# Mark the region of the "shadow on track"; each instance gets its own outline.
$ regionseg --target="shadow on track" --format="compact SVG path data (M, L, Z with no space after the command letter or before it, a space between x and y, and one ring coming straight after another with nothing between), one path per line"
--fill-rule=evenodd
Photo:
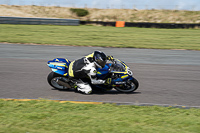
M104 95L108 94L113 95L125 94L129 95L134 94L141 94L141 92L134 92L128 93L120 92L116 90L112 89L112 90L105 91L101 90L93 90L91 94L89 95ZM76 93L80 93L80 94L82 93L74 91L74 89L58 89L52 88L52 90L63 91L72 92Z

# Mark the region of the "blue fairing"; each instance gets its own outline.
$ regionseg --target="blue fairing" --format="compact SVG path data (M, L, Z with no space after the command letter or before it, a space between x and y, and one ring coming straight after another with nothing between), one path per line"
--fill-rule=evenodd
M47 64L52 70L52 71L61 75L68 76L68 68L70 63L71 63L68 59L62 58L55 58L55 59L48 61Z
M132 76L128 75L126 71L125 70L123 71L111 71L111 73L117 73L119 76L120 74L119 78L112 79L112 80L111 84L116 85L122 84L128 80L132 80L133 78ZM104 68L100 69L101 68L97 68L97 78L101 79L105 79L106 77L110 72L110 68L112 64L108 63L110 64L106 64ZM123 66L125 67L124 64Z
M104 79L109 72L109 69L111 64L106 64L104 68L100 69L101 68L97 68L97 78Z

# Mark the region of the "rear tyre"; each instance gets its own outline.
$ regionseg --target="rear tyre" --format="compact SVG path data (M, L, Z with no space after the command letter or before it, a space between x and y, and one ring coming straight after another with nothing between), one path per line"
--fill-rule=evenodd
M137 91L137 89L139 86L139 82L135 79L134 78L131 80L129 80L125 83L127 84L123 84L125 85L119 87L115 87L116 90L120 92L129 93L134 92L136 89Z
M65 77L63 76L53 72L52 72L50 73L49 74L47 78L48 83L54 88L57 89L67 89L67 88L61 85L60 85L56 82L57 80L63 78L61 77Z

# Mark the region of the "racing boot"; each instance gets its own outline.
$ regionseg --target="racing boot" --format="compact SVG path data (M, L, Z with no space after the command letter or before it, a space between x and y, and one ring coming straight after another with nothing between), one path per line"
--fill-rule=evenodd
M84 94L91 94L92 93L92 89L90 85L85 83L78 83L77 86L76 90L79 92L80 92Z

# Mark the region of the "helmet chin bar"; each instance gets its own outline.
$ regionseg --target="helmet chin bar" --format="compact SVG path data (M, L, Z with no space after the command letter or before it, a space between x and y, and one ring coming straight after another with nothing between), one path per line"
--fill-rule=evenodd
M96 66L102 69L102 68L98 63L94 62Z

